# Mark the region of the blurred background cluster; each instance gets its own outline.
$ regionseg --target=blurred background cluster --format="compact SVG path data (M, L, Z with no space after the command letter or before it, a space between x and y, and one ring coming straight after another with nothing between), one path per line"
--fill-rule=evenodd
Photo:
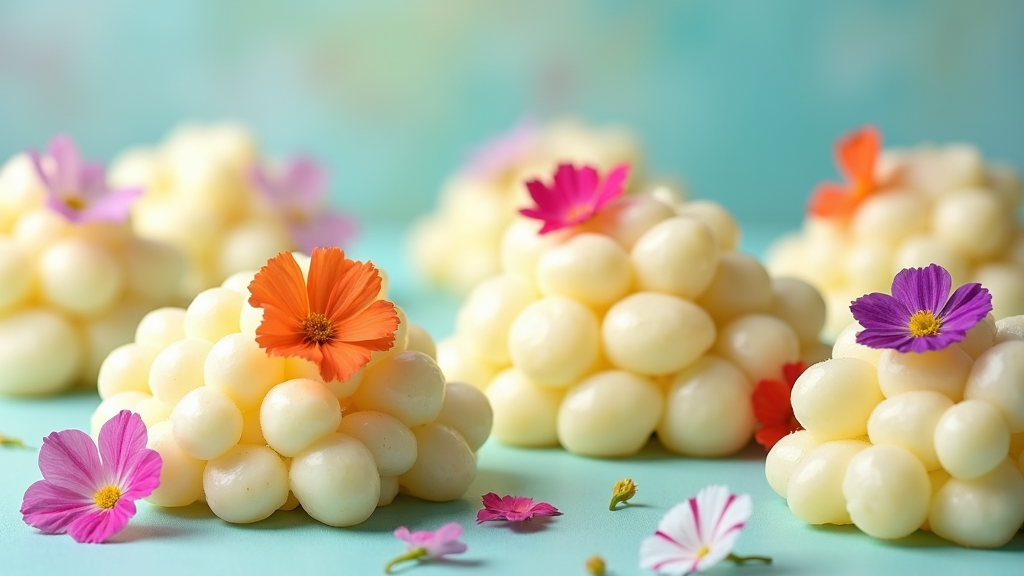
M925 141L970 141L987 156L1024 166L1024 4L1011 0L822 1L795 0L775 2L690 0L631 2L576 0L490 3L467 0L408 2L374 0L283 2L245 0L156 2L43 0L0 0L0 157L6 158L28 147L42 148L54 132L72 133L87 156L109 160L129 146L156 143L181 122L231 120L249 127L269 157L304 151L326 163L333 172L332 203L365 222L404 225L431 208L444 180L483 142L527 117L543 121L569 115L599 126L620 125L634 132L644 148L645 172L683 177L691 195L722 202L745 227L775 233L797 226L814 183L834 177L833 141L847 130L871 121L882 129L887 145L910 145Z

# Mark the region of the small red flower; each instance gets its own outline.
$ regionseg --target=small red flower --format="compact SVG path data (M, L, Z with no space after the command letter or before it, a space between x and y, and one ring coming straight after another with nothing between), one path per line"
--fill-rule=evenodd
M791 394L793 386L797 379L806 369L807 365L802 362L784 364L782 369L784 381L765 379L758 381L752 396L754 416L762 426L755 435L755 440L769 450L783 437L793 432L804 429L795 417L791 402Z
M844 137L838 144L836 161L847 183L843 184L827 182L818 186L811 198L808 210L814 215L827 218L844 218L850 216L864 199L878 189L874 174L876 162L881 151L881 136L877 128L869 125Z

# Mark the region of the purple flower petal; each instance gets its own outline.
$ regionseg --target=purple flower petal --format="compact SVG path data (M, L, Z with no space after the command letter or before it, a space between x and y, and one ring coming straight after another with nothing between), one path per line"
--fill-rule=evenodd
M293 241L300 250L307 254L311 254L314 248L323 247L343 247L355 237L357 228L355 220L347 215L339 213L327 212L316 216L304 223L297 223L290 226L290 233Z
M58 134L51 141L48 147L48 154L53 163L50 167L37 163L44 180L54 192L61 195L71 192L76 192L82 186L80 177L82 165L81 155L77 146L71 137L65 134ZM45 171L41 168L50 168Z
M284 182L289 193L288 204L305 212L318 209L324 203L329 185L329 173L323 166L307 156L299 156L292 160L284 173Z
M927 310L937 314L949 294L951 286L951 276L945 269L935 264L922 268L909 268L901 270L894 278L891 288L892 297L904 304L910 313Z
M528 119L519 123L507 133L484 144L474 151L468 163L466 173L479 178L493 178L511 167L528 153L537 145L540 138L540 133L536 122Z
M91 498L96 491L107 483L103 480L103 472L96 446L88 435L79 430L67 430L52 433L44 439L39 456L39 464L44 480L58 486Z
M143 190L139 188L128 188L121 190L107 193L94 200L84 209L78 212L69 220L81 223L95 221L117 223L124 222L128 218L132 204L143 195Z
M987 316L992 310L992 297L990 292L977 283L971 283L958 287L937 315L942 320L942 332L953 331L968 331Z
M99 449L105 476L122 491L122 499L135 500L148 496L159 484L162 459L156 451L146 448L148 435L147 430L140 416L124 409L105 423L99 433Z
M857 322L867 331L882 330L909 332L908 324L911 313L904 304L889 295L880 293L872 293L856 299L850 307L852 313Z
M136 505L130 500L122 498L111 510L105 510L94 507L94 510L78 517L68 526L68 534L76 541L82 543L100 543L122 530L136 513Z
M54 485L45 480L39 480L31 485L24 495L23 503L20 510L24 520L27 524L48 534L56 534L65 533L69 525L80 516L97 508L91 496L84 495L72 490Z

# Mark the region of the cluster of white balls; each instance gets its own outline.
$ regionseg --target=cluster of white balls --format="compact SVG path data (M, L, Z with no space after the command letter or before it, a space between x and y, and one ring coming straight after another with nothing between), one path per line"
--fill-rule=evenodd
M616 457L637 453L654 432L669 451L695 456L726 456L748 445L756 425L750 397L759 379L782 379L782 366L801 360L814 362L828 356L829 348L817 340L825 315L825 303L809 284L792 278L772 278L755 258L737 250L740 232L734 218L718 204L706 201L667 203L646 192L618 198L585 224L539 236L539 222L520 217L505 229L501 244L501 273L481 283L469 294L458 312L455 336L438 344L438 361L448 378L469 382L485 390L494 411L494 436L503 443L521 446L559 445L577 454Z
M147 500L159 506L174 507L205 501L216 515L231 523L252 523L300 505L311 517L332 526L351 526L366 520L378 506L388 505L400 490L430 501L446 501L461 498L476 475L475 453L489 436L492 416L486 397L471 385L447 382L435 362L434 342L422 328L408 323L402 310L394 348L374 354L373 361L346 381L324 382L316 365L299 357L269 357L254 339L263 311L247 304L252 271L231 276L222 286L201 292L187 308L163 308L148 313L138 325L134 342L115 349L104 361L99 374L99 391L103 401L92 417L93 435L118 410L129 409L139 413L149 429L149 446L163 457L160 485ZM301 268L308 273L309 258L297 255Z
M162 242L177 247L187 257L187 266L182 285L181 298L186 302L204 289L217 285L236 272L258 268L276 253L296 248L283 219L289 215L274 213L250 182L248 171L260 161L256 141L246 129L237 124L184 125L174 130L160 146L132 148L122 153L111 165L110 180L117 187L140 186L146 195L134 204L132 212L133 228L140 237Z
M998 547L1010 541L1024 523L1024 315L995 321L991 314L970 331L965 341L940 350L919 354L867 348L854 341L859 324L850 325L839 335L831 359L812 366L797 380L791 396L795 415L805 429L782 438L768 454L765 471L769 482L798 518L810 524L853 524L876 538L897 539L923 528L966 547Z
M518 210L531 202L523 183L529 179L548 179L558 163L585 163L595 166L603 173L617 164L628 163L638 167L641 153L633 136L622 128L594 129L573 121L559 121L545 127L537 136L537 141L519 157L509 159L509 164L493 174L477 174L465 169L453 175L443 186L436 210L415 222L408 240L410 260L420 274L432 283L459 293L465 293L481 281L500 271L499 251L503 231L516 216ZM634 173L631 178L635 181L641 175Z
M769 251L768 264L773 273L804 278L824 295L828 306L828 321L823 334L832 341L853 319L848 307L851 301L866 293L887 291L892 278L900 269L938 264L949 270L955 286L977 281L987 287L993 296L994 313L997 319L1024 313L1024 230L1015 217L1024 195L1018 174L1006 166L985 162L976 148L968 145L950 145L942 147L923 146L911 149L894 149L883 152L876 166L876 179L883 186L862 202L848 222L808 215L801 232L781 238Z
M179 252L170 246L134 236L129 223L90 222L74 224L45 205L46 191L28 155L19 154L0 166L0 394L39 395L58 393L78 384L94 386L100 364L110 351L133 338L134 328L147 311L175 301L184 262Z

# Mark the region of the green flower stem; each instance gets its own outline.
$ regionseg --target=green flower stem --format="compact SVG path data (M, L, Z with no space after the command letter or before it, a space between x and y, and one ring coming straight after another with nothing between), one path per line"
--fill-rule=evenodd
M28 449L33 448L25 444L19 439L2 435L0 433L0 446L19 448Z
M770 564L773 562L772 558L763 556L740 556L730 553L726 558L726 560L731 561L739 565L749 562L761 562L766 564Z
M616 510L616 506L620 503L626 503L628 506L628 498L624 498L620 495L616 494L612 498L609 505L609 510L612 511Z
M390 574L393 567L399 563L412 560L417 560L428 555L427 549L420 547L409 550L405 553L398 556L392 560L385 566L384 571L386 574Z

